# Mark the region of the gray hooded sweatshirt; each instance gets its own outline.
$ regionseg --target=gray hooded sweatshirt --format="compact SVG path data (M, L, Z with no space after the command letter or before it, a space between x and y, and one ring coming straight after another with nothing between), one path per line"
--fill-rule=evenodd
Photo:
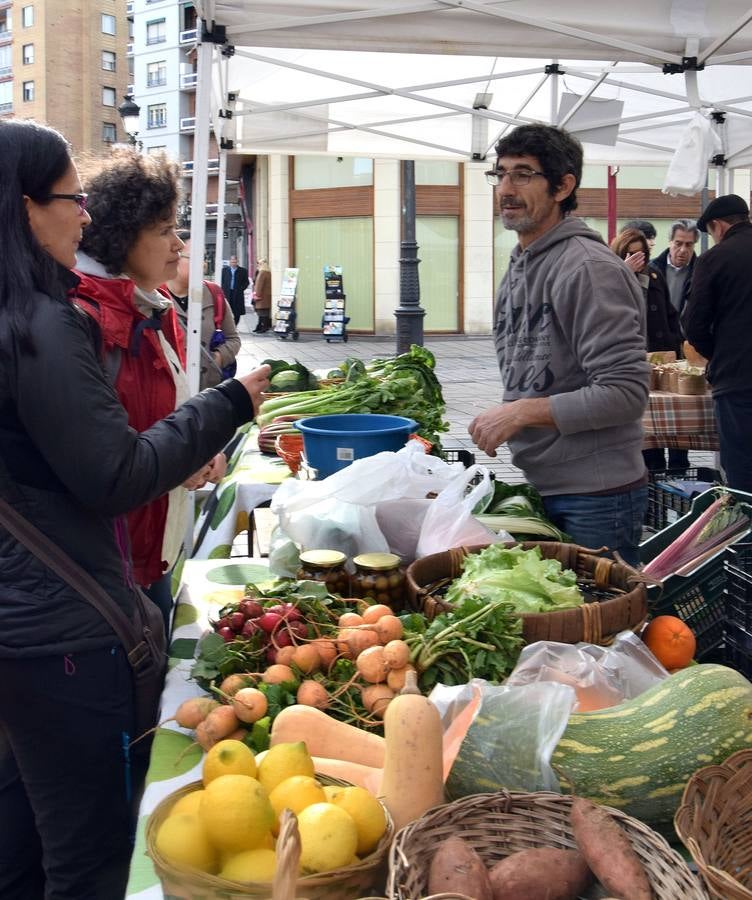
M641 418L648 400L649 370L646 355L644 300L636 277L604 243L599 235L578 218L566 218L523 250L517 245L497 293L494 319L495 342L506 402L531 397L550 397L552 414L558 430L527 427L508 441L514 463L543 495L590 493L615 489L638 481L644 474Z

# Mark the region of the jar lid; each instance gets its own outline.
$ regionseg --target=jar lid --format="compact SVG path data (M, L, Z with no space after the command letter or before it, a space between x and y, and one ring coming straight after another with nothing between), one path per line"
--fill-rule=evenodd
M385 570L394 568L399 566L401 560L398 555L390 553L377 552L362 554L354 557L353 562L355 565L376 570Z
M300 559L301 563L307 563L313 565L325 567L333 567L345 563L347 555L339 551L338 550L314 550L306 551L300 554Z

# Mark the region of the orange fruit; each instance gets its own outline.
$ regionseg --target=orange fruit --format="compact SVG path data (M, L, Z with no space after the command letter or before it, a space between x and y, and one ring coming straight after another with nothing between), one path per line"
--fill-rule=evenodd
M687 666L693 658L696 650L696 640L693 632L682 620L675 616L663 615L652 619L642 635L643 640L654 655L665 668L669 670L681 669Z

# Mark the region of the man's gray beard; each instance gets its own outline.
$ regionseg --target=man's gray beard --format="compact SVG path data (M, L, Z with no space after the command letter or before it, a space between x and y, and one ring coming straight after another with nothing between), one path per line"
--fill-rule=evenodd
M507 223L503 210L500 214L503 226L507 230L512 230L519 234L526 234L535 229L535 222L528 216L516 219L511 223Z

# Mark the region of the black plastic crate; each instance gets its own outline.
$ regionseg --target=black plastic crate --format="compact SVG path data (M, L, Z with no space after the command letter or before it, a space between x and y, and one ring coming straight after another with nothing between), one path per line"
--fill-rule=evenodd
M740 627L727 623L724 634L723 663L739 672L747 678L752 680L752 633Z
M734 558L729 552L726 563L726 617L729 624L752 633L752 577L731 563Z
M458 462L462 462L465 468L468 468L475 464L475 456L472 451L462 448L442 448L442 455L446 462L451 463Z
M687 469L675 470L649 472L648 495L648 504L644 526L653 531L659 531L676 521L690 510L694 497L663 483L675 480L706 482L710 484L721 484L721 474L718 470L704 467L691 467Z

